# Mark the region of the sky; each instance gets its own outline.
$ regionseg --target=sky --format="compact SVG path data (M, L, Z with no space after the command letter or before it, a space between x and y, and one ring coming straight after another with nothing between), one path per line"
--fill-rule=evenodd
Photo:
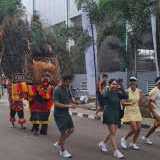
M60 23L66 20L66 0L35 0L36 3L35 8L38 12L42 21L46 24L51 24L51 25L55 24ZM29 20L32 15L33 11L33 0L22 0L22 2L26 7L26 11L28 15L29 18ZM69 8L69 13L70 17L73 17L78 15L79 14L78 12L75 4L75 0L69 0L70 7Z

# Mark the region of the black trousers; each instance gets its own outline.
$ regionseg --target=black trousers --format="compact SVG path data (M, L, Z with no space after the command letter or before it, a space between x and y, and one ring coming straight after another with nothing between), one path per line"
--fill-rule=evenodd
M50 112L32 112L31 115L31 119L30 119L33 124L32 131L35 132L39 132L40 129L40 134L45 135L47 134L48 128L48 123Z
M48 124L33 124L32 131L33 132L39 132L40 129L40 133L40 134L45 135L47 135L48 128ZM42 128L40 128L40 127L41 127Z
M12 109L10 111L10 118L14 120L15 122L15 120L16 113L19 119L24 119L24 111L22 110L18 111L18 112Z

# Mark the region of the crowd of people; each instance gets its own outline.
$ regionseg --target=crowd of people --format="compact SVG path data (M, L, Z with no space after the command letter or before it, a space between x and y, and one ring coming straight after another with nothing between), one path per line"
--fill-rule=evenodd
M118 147L116 138L118 129L121 128L121 123L128 123L130 127L129 131L120 139L120 144L123 149L127 149L129 147L135 150L139 150L140 148L138 144L138 141L141 129L142 115L140 109L145 104L148 108L151 115L154 118L155 122L151 128L146 135L141 138L146 143L151 145L153 143L149 138L160 125L160 76L155 81L155 87L151 91L148 96L144 96L143 92L138 87L138 81L136 77L132 76L129 80L129 87L126 91L123 86L123 79L110 79L107 84L108 75L104 74L98 84L97 89L97 93L98 107L96 113L97 117L101 111L103 114L103 124L107 126L108 131L105 139L100 142L98 146L102 152L108 152L108 144L110 141L113 149L113 156L119 159L125 157ZM32 131L34 135L47 135L49 118L52 107L54 106L54 120L60 133L59 139L54 143L54 147L59 151L60 156L67 158L73 157L70 152L65 149L65 143L66 141L74 131L74 124L71 116L69 113L69 108L75 109L79 107L79 103L74 98L71 92L70 86L74 77L67 75L62 77L60 83L54 88L50 83L49 77L45 76L41 79L41 84L27 84L23 82L15 83L8 83L7 87L8 91L10 108L10 121L14 128L16 120L15 116L17 115L19 119L18 122L22 129L25 129L25 122L26 122L24 114L23 101L24 99L28 100L29 104L30 114L30 120L32 124ZM128 143L128 138L132 138L132 143Z
M99 143L99 147L102 152L108 152L108 142L110 141L113 148L113 153L114 157L119 158L124 158L123 153L118 149L117 140L116 142L117 132L118 128L120 128L122 123L127 123L130 127L128 133L121 138L120 142L120 146L124 149L131 148L134 150L139 150L140 148L138 145L138 139L140 134L141 128L141 123L143 119L141 112L140 107L147 107L152 117L155 121L153 125L145 136L142 137L143 142L150 145L153 143L149 138L155 131L160 125L160 77L157 77L155 81L155 86L150 92L148 96L145 96L142 91L138 87L138 80L135 76L130 77L129 82L129 87L126 91L122 84L122 79L111 79L108 83L108 87L106 81L108 76L104 74L98 84L97 91L99 106L96 112L97 117L100 111L104 112L103 113L103 123L107 126L108 130L108 134L104 140ZM133 138L132 139L131 143L127 143L129 138Z

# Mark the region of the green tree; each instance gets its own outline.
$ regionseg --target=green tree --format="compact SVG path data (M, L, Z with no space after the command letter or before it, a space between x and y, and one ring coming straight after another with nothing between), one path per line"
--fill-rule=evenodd
M43 27L43 26L38 17L35 17L33 21L32 22L32 48L33 52L38 49L43 49L43 45L45 47L48 43L52 48L54 56L55 55L57 55L60 63L61 69L62 74L66 72L70 73L72 72L79 73L83 73L85 72L84 55L84 51L89 43L90 38L88 37L86 33L83 32L81 28L77 27L69 27L69 28L64 24L56 26L50 27ZM68 39L72 40L74 43L70 50L67 47Z
M54 46L53 47L56 53L59 57L60 61L60 63L63 63L63 66L68 64L70 66L68 67L72 69L72 72L77 73L84 73L85 71L85 57L84 52L87 47L90 43L90 37L84 32L83 32L82 28L78 27L71 27L67 28L66 26L62 24L61 26L55 26L52 28L50 28L50 33L49 31L48 38L50 44L51 42ZM73 46L72 45L69 51L66 45L68 43L68 39L69 39L74 43ZM66 68L68 68L67 65Z
M131 34L129 34L130 41L129 46L129 51L126 56L126 53L120 54L123 55L123 60L132 59L134 60L134 53L138 47L139 43L140 44L142 33L148 29L149 15L150 14L149 9L149 1L147 0L101 0L97 1L89 0L76 0L78 8L81 8L87 11L92 21L96 26L97 30L98 48L103 44L103 42L106 38L107 37L111 35L117 36L121 41L121 46L123 47L122 51L124 52L125 50L125 36L126 30L125 25L127 21L129 25L131 30ZM132 63L124 62L128 64L131 64L130 67L133 66Z
M21 3L18 2L20 1L14 0L1 0L0 3L0 10L2 14L1 14L0 18L1 26L1 30L4 34L3 41L3 48L2 59L1 64L3 71L8 78L13 78L11 77L15 74L13 73L21 72L22 73L24 69L25 51L26 51L28 47L29 31L29 27L28 23L25 19L24 12Z
M0 0L0 14L1 12L0 17L0 23L2 23L3 19L7 16L11 16L17 13L17 7L21 7L21 4L19 0Z

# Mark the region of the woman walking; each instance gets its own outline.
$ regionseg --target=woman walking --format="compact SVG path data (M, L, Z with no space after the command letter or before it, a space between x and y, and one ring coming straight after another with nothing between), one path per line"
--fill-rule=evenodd
M149 138L156 130L156 129L160 127L160 77L157 77L155 81L156 86L153 88L149 94L149 107L151 114L155 121L153 125L148 132L143 138L142 136L142 140L146 143L151 145L152 143L152 142Z
M108 141L111 140L111 142L114 152L114 157L119 158L123 158L124 156L119 150L117 145L116 138L117 133L119 124L120 123L121 115L121 110L120 112L121 104L121 100L124 98L118 91L119 86L116 80L114 79L113 79L109 81L110 87L109 85L109 89L105 91L103 96L104 98L104 108L103 119L103 123L106 124L108 129L109 133L105 140L99 143L99 148L100 146L101 151L106 152L108 151L107 146Z
M140 133L141 125L142 118L140 110L140 105L142 104L143 96L143 95L140 89L137 88L137 78L135 77L131 77L130 80L130 86L128 90L128 100L129 104L125 107L124 114L123 122L129 123L130 125L130 130L125 136L121 138L121 146L123 149L127 149L128 147L128 145L127 140L131 137L133 137L132 143L129 144L129 146L136 150L140 149L139 148L138 144L137 146L137 141Z

